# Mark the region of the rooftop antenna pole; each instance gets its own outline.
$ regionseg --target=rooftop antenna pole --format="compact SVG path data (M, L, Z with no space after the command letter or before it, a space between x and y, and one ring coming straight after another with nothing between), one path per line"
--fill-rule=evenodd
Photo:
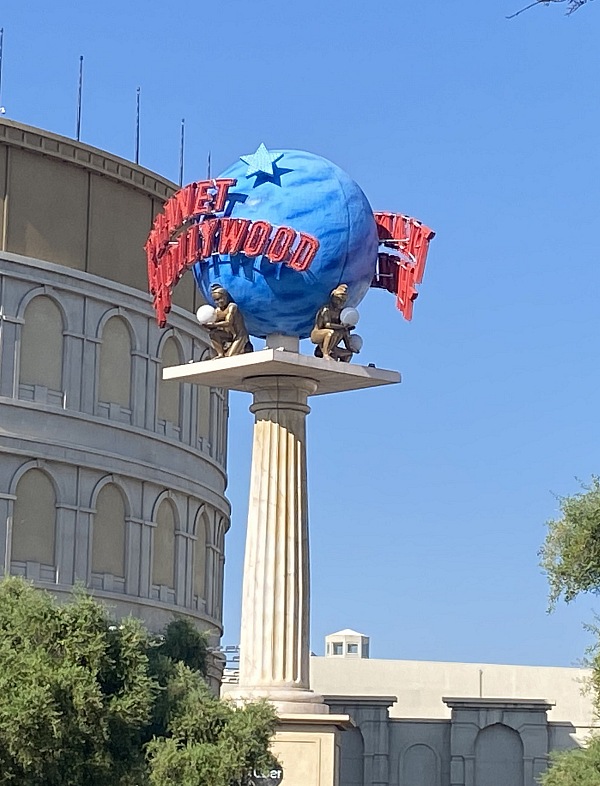
M3 48L4 28L0 28L0 115L5 114L5 108L2 104L2 76L3 54Z
M78 91L77 112L76 133L76 137L77 141L80 141L81 133L81 125L82 103L82 95L83 73L83 62L84 58L82 54L79 59L79 76Z
M140 138L140 96L141 90L138 86L136 93L136 132L135 155L135 163L139 165Z
M211 152L210 149L208 153L207 166L207 179L210 180L211 178Z
M183 185L184 171L184 153L185 131L185 119L182 117L181 124L180 153L179 166L179 186L182 187Z

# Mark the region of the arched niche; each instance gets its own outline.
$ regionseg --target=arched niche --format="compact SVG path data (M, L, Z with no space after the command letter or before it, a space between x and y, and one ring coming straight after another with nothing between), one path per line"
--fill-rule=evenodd
M132 340L130 326L121 316L112 316L104 324L101 335L98 388L98 401L109 406L115 404L128 412L131 408L131 362Z
M157 587L162 587L174 591L175 583L175 534L177 523L176 512L171 499L165 498L160 502L156 514L156 525L154 532L152 569L152 583Z
M43 568L53 570L55 563L56 529L56 493L54 485L46 473L39 469L33 468L25 472L18 481L16 488L16 498L13 511L11 547L11 562L23 565L27 563L36 563L41 567L40 577L43 578Z
M39 295L32 298L25 308L21 333L21 341L19 365L19 374L20 396L36 401L35 391L36 387L41 387L55 394L58 400L50 403L61 403L63 384L63 336L64 326L63 315L58 305L50 296Z
M182 355L180 345L174 337L170 336L164 341L161 351L161 365L158 389L158 398L157 415L159 423L168 435L169 427L179 430L181 426L181 383L174 381L168 381L162 380L162 368L182 364Z
M406 749L402 756L400 764L400 775L399 782L400 786L440 786L440 768L438 756L432 748L425 744L415 744Z
M115 483L109 482L100 488L95 501L95 511L92 527L92 567L93 585L99 588L117 591L124 591L126 571L126 521L127 511L126 502L123 492Z
M497 723L484 728L478 733L475 743L475 783L479 786L523 786L524 776L523 744L518 732L503 724Z
M207 551L210 540L210 528L208 518L205 509L201 508L196 518L195 530L196 538L194 546L194 577L193 590L196 601L196 607L204 611L206 607L207 561Z

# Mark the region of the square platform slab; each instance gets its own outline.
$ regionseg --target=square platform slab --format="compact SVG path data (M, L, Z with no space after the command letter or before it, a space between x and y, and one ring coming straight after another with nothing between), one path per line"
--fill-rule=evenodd
M181 365L163 368L163 380L175 380L245 392L250 392L251 388L246 380L263 376L283 376L310 379L317 383L316 395L363 389L399 383L401 379L400 373L396 371L333 361L280 349L266 349L233 357L219 358Z

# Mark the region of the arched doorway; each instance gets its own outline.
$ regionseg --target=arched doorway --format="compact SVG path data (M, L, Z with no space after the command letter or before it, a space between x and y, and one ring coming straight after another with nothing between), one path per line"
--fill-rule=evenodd
M497 723L482 729L478 734L475 745L475 783L479 786L523 786L524 777L523 746L520 736L517 732L505 725Z

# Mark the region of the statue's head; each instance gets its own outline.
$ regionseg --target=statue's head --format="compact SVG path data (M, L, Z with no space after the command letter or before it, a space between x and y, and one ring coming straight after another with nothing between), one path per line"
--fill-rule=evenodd
M348 296L348 288L346 284L341 284L331 292L330 297L332 303L340 307L344 305L347 300Z
M232 301L231 297L226 289L217 284L213 284L210 288L210 293L213 300L217 305L222 308L228 305Z

